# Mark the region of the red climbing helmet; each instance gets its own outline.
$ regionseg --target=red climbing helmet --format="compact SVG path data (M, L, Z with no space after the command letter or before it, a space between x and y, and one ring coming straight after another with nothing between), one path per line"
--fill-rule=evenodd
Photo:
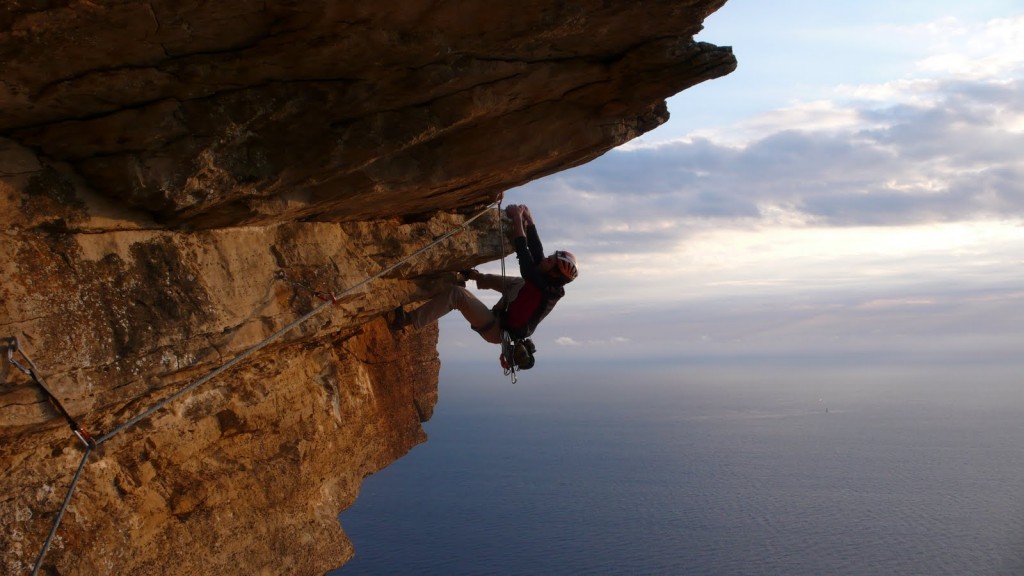
M578 270L575 257L571 252L565 251L556 251L554 255L556 259L556 265L559 272L565 277L567 281L571 281L577 278L578 274Z

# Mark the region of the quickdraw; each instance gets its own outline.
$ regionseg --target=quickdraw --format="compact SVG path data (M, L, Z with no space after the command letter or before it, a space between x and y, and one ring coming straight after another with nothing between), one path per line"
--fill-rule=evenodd
M11 337L8 342L7 353L7 359L10 364L29 377L40 388L55 411L64 418L73 432L87 448L95 448L97 443L84 427L79 424L69 413L57 397L47 387L33 362L20 348L17 337ZM24 363L19 362L15 357L16 353Z

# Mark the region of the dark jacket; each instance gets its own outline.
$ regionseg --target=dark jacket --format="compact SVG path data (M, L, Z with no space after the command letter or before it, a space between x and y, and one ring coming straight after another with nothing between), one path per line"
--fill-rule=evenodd
M535 225L528 225L526 229L526 237L516 237L514 241L517 258L519 262L521 275L525 283L516 296L505 308L504 296L495 308L498 309L502 327L514 338L524 338L530 336L540 322L548 315L565 292L563 286L555 282L539 270L538 265L545 257L542 244Z

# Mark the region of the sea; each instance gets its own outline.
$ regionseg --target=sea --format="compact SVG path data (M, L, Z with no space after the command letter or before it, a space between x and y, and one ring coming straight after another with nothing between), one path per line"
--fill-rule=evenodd
M490 363L444 363L438 405L426 427L430 439L364 483L356 504L339 517L356 550L356 557L331 575L409 574L472 575L604 574L753 575L1024 575L1024 373L1018 364L894 365L857 362L734 361L705 364L634 361L545 366L521 373L515 385Z

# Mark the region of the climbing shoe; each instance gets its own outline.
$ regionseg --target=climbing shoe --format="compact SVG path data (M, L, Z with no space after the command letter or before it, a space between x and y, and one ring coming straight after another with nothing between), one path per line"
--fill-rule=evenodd
M480 273L475 269L466 269L460 271L456 273L456 284L460 286L465 287L468 280L475 279Z
M401 305L392 312L389 324L391 331L399 331L401 330L410 323L409 315Z

